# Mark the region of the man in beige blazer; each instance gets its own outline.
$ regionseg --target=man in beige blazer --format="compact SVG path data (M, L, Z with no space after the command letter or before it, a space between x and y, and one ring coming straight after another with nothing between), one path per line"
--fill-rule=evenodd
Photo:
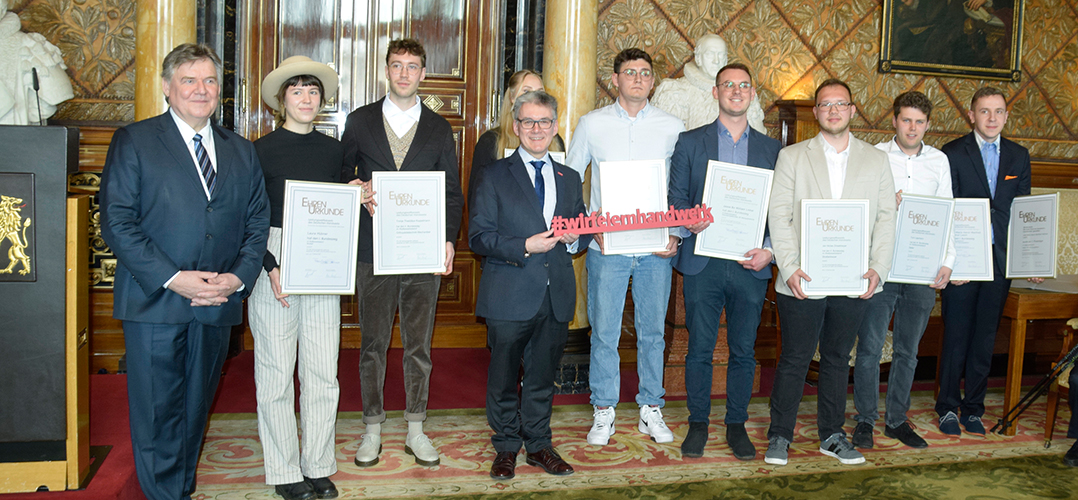
M828 79L817 87L813 112L820 126L820 133L812 139L787 147L780 151L776 166L768 216L775 259L779 269L775 287L782 332L781 351L771 397L771 425L768 432L769 446L764 462L777 465L786 464L808 367L818 344L821 355L818 390L817 419L822 453L837 458L844 464L864 463L864 458L847 439L843 429L849 370L848 361L867 303L889 272L893 250L896 207L894 183L886 154L849 134L849 122L856 111L848 85L838 79ZM859 297L807 297L801 287L801 280L812 281L801 268L800 235L801 199L867 199L869 203L869 269L862 277L868 280L867 292Z

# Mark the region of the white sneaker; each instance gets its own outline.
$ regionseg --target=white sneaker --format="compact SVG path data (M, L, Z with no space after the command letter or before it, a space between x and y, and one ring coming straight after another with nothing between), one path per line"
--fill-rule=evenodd
M673 433L665 423L659 406L641 406L640 410L639 431L650 436L657 443L668 443L673 441Z
M414 435L409 435L406 440L405 449L406 453L415 457L415 462L420 465L430 467L439 465L440 461L438 450L434 448L431 440L424 433L419 433Z
M594 417L594 422L587 436L587 442L591 445L606 446L609 441L609 437L615 433L614 423L615 415L614 407L595 407L593 415Z
M355 457L355 464L360 467L370 467L376 465L379 461L379 456L382 450L380 439L380 434L374 434L369 432L364 434L362 440Z

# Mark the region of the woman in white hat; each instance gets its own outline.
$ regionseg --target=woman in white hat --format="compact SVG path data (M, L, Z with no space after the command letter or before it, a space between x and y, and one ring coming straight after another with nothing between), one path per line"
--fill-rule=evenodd
M249 299L249 320L255 344L255 376L259 435L263 448L266 482L287 500L304 500L316 498L337 498L338 492L328 477L337 472L335 453L335 424L339 398L337 374L340 327L340 295L289 296L281 293L280 270L277 261L281 247L285 179L340 183L343 149L339 141L314 130L313 122L330 97L336 94L339 78L332 68L303 56L294 56L285 60L263 80L262 99L274 111L276 130L254 142L263 171L271 208L271 224L263 271ZM303 438L301 455L295 415L293 376L299 351L300 416Z

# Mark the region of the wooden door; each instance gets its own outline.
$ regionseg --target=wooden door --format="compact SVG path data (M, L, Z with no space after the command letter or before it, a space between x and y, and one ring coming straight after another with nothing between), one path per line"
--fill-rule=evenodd
M257 0L239 8L238 32L236 122L237 132L252 140L272 131L273 119L269 109L260 101L261 81L281 60L294 55L305 55L335 68L341 77L339 94L315 123L317 130L339 139L349 112L384 96L387 90L384 74L386 47L390 40L403 37L417 38L427 50L427 77L418 90L423 103L449 121L457 142L461 184L467 187L472 151L480 133L486 129L495 109L501 71L501 19L504 0ZM485 327L473 316L479 277L478 259L467 248L465 219L458 241L453 275L442 278L433 344L437 347L480 347L485 345ZM357 300L352 295L342 297L342 348L359 348L360 342Z

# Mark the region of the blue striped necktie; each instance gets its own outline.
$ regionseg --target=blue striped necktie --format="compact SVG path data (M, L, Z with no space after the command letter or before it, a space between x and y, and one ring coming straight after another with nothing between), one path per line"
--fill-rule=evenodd
M997 185L999 157L997 150L997 145L994 141L993 143L985 143L981 150L982 156L984 163L991 196L993 199Z
M203 137L199 134L195 134L193 138L195 151L201 173L206 185L208 191L212 194L215 184L216 174L207 152L201 141Z
M535 191L538 197L541 211L544 207L545 197L545 186L544 179L542 175L542 170L544 166L544 161L539 160L529 162L535 170L534 185Z

